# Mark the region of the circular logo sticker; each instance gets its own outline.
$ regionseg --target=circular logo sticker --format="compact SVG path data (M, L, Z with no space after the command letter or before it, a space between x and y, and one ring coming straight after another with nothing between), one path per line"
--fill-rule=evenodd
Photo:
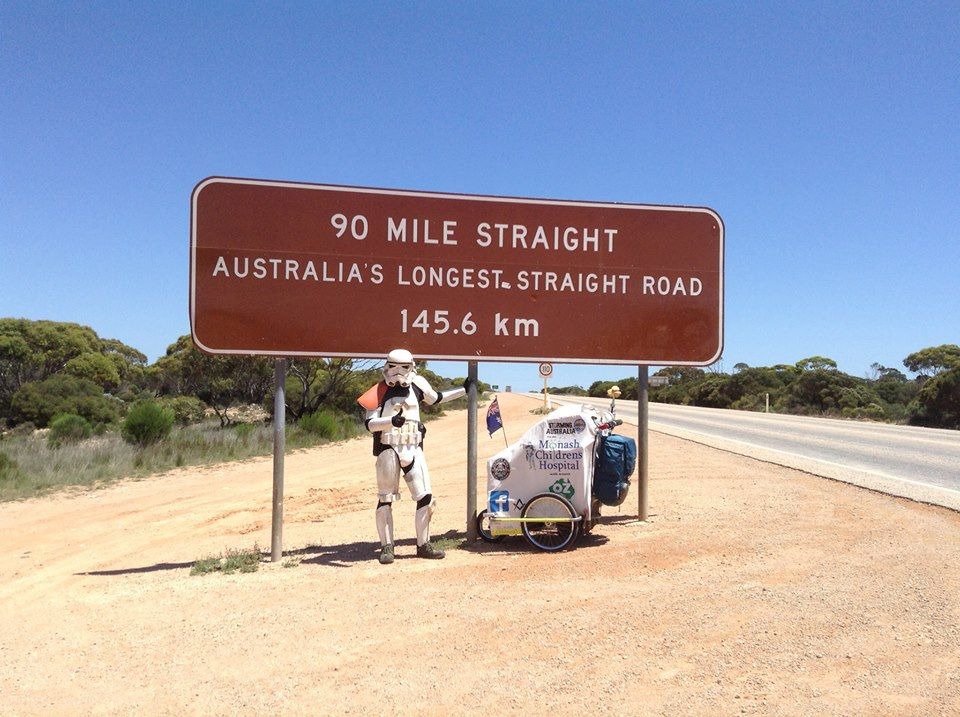
M509 477L511 469L510 463L507 459L501 458L494 461L491 467L491 473L496 480L503 481Z
M573 425L575 432L579 433L585 430L586 426L584 419L578 416L574 421Z

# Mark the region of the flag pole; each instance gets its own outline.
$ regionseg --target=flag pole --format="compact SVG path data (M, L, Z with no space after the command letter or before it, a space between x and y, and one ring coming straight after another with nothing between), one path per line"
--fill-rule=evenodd
M492 408L493 404L497 404L498 408L498 413L499 427L500 428L496 429L501 431L504 438L505 443L505 447L509 448L509 444L507 439L503 422L502 418L502 414L499 409L499 405L497 401L497 397L495 394L491 402L490 408L488 408L488 416L491 407ZM492 431L489 436L492 438ZM488 424L488 431L489 429L489 422Z

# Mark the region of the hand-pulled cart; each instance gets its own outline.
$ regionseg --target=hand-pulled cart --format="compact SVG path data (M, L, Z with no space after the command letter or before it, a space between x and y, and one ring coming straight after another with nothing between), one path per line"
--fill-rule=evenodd
M614 428L622 423L610 414L586 405L567 405L556 409L530 428L520 440L494 455L488 462L488 507L477 516L478 533L487 542L497 542L507 535L523 535L532 546L542 551L558 551L571 545L581 533L589 533L600 504L619 505L625 498L636 459L636 444L632 439L611 434Z

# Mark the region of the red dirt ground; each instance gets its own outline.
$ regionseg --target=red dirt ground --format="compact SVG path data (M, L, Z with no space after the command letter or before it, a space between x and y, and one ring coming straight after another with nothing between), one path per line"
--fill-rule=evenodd
M290 568L266 562L256 574L189 576L193 560L231 548L270 547L271 461L267 458L174 473L89 491L0 505L3 548L0 558L0 711L4 714L579 714L960 715L960 515L651 433L650 521L636 522L634 495L573 549L555 555L531 552L522 539L450 549L442 562L413 558L413 503L406 499L397 506L398 560L388 567L376 562L375 485L368 438L290 454L286 460L285 540ZM434 533L459 539L465 528L465 412L459 410L431 423L426 448L438 501ZM507 430L514 439L534 421L534 400L505 394L499 398ZM484 459L503 446L501 435L480 437L481 491L485 477Z

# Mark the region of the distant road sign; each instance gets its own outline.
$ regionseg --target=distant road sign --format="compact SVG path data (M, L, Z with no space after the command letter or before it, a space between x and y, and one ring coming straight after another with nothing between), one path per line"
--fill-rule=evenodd
M541 363L539 366L539 373L542 377L546 378L551 376L553 372L552 364L548 363Z
M190 315L193 340L204 351L220 354L375 357L396 346L406 347L419 358L681 365L710 365L722 350L724 233L721 218L710 209L461 195L212 177L198 183L191 198Z

